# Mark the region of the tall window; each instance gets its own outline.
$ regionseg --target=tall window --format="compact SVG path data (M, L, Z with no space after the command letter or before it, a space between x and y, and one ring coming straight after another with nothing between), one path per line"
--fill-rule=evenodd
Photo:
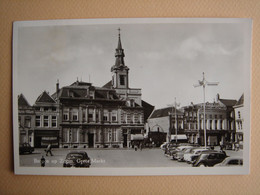
M36 127L40 127L41 125L41 117L40 116L36 116L36 120L35 123Z
M117 120L117 111L113 110L115 111L112 111L112 122L116 122Z
M31 126L31 117L27 116L25 118L25 127L26 127L30 128Z
M63 119L64 121L68 121L69 119L69 109L67 108L63 110Z
M49 117L48 116L44 116L44 127L49 127Z
M120 75L119 79L120 77L120 85L125 85L125 76L124 75Z
M94 114L93 116L94 110L93 109L89 109L88 112L88 118L89 122L93 122L94 120Z
M57 127L57 117L56 116L52 116L52 127Z
M241 116L240 111L238 111L238 117L240 120Z
M104 122L108 122L109 120L109 114L107 110L104 110L103 120Z
M73 121L77 121L78 119L78 110L77 109L73 109L72 112L72 119Z

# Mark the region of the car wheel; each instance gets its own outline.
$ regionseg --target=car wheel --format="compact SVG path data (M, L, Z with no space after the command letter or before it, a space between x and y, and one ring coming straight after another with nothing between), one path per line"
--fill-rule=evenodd
M206 167L206 165L202 163L201 163L197 166L200 167Z

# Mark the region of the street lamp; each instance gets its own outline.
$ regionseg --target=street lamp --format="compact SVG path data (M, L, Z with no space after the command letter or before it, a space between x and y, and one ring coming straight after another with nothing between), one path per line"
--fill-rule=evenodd
M176 108L180 106L180 105L181 104L176 102L176 98L175 96L175 100L174 104L173 104L172 104L168 106L172 106L172 110L171 115L172 117L173 111L173 105L174 105L175 109L175 133L176 145L177 143L177 133L178 129L177 116ZM170 119L170 123L171 125L171 121ZM170 135L171 137L171 132Z
M192 86L197 87L203 86L203 107L204 115L203 120L204 126L203 124L204 130L204 137L205 149L207 146L206 131L205 116L205 87L208 86L216 86L220 83L218 82L210 82L206 81L205 77L205 73L203 71L203 77L202 81L198 80L198 83L200 84L195 84Z

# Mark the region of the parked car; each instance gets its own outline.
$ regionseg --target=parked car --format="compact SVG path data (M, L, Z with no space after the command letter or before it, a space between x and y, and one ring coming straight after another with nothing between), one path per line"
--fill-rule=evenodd
M177 158L176 154L179 152L183 151L188 148L194 148L194 147L190 145L187 145L183 146L178 146L174 152L173 150L170 154L170 155L173 160L177 160L176 156Z
M75 151L77 152L72 152L68 153L65 160L64 159L63 167L87 167L87 168L91 165L91 161L89 157L88 156L87 152L83 151Z
M20 144L19 147L19 154L27 153L31 153L30 154L34 151L34 147L30 147L32 146L28 143L22 143L24 144Z
M186 161L188 163L192 163L193 160L195 156L199 156L203 150L204 151L211 150L208 148L197 148L199 149L195 149L191 151L191 153L184 154L184 161Z
M170 143L167 143L165 148L164 153L166 156L170 156L170 151L173 150L177 150L175 149L179 146L178 145Z
M187 148L183 150L177 152L174 156L174 158L178 160L179 161L184 161L184 154L187 153L185 154L190 153L191 153L192 150L196 148L194 147L192 148Z
M225 152L219 151L205 151L207 152L202 152L200 155L193 164L194 167L198 167L202 166L207 167L211 167L223 161L227 156Z
M168 142L165 142L159 147L163 150L165 150L166 146L167 146Z
M215 167L231 166L243 166L243 158L239 157L228 157L220 163L215 165Z

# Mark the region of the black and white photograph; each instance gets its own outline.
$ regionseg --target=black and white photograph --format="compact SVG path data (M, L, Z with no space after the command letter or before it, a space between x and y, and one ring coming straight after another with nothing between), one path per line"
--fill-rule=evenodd
M15 174L42 175L241 175L250 174L250 114L251 80L251 37L252 19L227 18L130 18L128 19L96 19L21 21L13 22L13 140Z

